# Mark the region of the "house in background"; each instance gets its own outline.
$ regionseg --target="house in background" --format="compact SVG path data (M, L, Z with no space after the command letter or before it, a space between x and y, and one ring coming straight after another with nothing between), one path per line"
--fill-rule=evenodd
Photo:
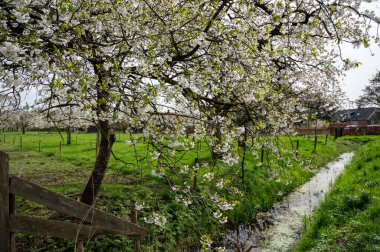
M354 126L365 127L371 125L380 125L380 108L374 107L370 107L368 108L361 108L344 110L340 110L338 111L332 116L331 121L333 123L339 123L344 125L345 126Z
M368 108L359 108L355 109L343 110L338 111L332 116L329 128L330 128L330 132L334 133L335 137L350 135L380 135L380 108L376 107L370 107Z

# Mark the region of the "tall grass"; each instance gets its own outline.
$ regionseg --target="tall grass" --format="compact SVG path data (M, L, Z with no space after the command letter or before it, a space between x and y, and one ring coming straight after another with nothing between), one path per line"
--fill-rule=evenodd
M351 164L347 166L346 170L339 178L328 195L315 214L303 235L300 244L295 251L380 251L380 138L375 141L370 143L357 152Z
M158 249L169 250L185 249L199 241L200 235L207 233L213 235L215 239L220 233L222 227L216 224L201 205L191 205L187 207L177 202L169 188L164 182L151 175L151 166L142 158L148 154L147 147L142 135L134 135L139 139L135 147L140 159L140 167L129 165L111 158L109 168L97 202L98 207L124 218L128 218L130 201L144 200L148 207L140 212L142 218L153 211L159 211L164 213L168 219L166 226L162 229L141 222L140 224L149 228L149 234L143 243L146 250ZM342 138L335 141L330 137L325 145L325 137L320 137L317 146L317 151L313 154L314 140L299 136L290 138L282 137L275 139L271 139L281 150L295 148L295 142L299 140L299 154L301 163L292 159L292 155L283 154L284 158L288 158L292 160L289 167L285 165L283 161L275 159L271 153L265 153L263 165L258 165L259 160L254 158L253 151L260 153L261 149L248 149L245 161L245 175L244 184L238 184L244 193L241 203L235 210L229 213L229 226L241 223L248 223L254 219L257 212L268 210L273 204L304 183L313 175L315 169L324 165L344 152L353 150L363 143L370 142L372 138ZM96 134L72 134L73 141L72 145L66 145L58 133L31 132L24 135L12 132L0 132L2 143L5 135L5 145L0 145L0 150L6 150L11 152L11 172L17 173L26 159L22 175L58 192L70 195L78 195L87 181L95 159L96 151ZM117 134L113 151L117 157L128 163L136 163L135 150L124 142L129 139L129 134ZM99 251L122 250L131 242L128 238L121 237L116 240L108 237L102 237L92 243ZM34 212L41 216L49 214L39 206L25 204L21 201L21 212ZM206 142L201 142L200 159L204 161L210 161L210 154ZM184 158L184 163L192 164L196 156L196 151L189 151ZM58 153L60 140L62 144L62 160L58 160ZM22 137L22 149L18 147L20 137ZM38 153L38 147L41 140L41 153ZM238 170L242 162L238 163L234 170ZM241 173L235 175L239 181ZM71 247L70 242L64 246ZM25 237L20 241L26 241ZM15 142L13 147L13 138Z

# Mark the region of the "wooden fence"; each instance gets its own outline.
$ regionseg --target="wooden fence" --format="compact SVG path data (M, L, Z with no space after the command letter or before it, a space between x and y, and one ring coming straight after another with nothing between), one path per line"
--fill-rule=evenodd
M132 209L132 222L122 219L70 198L61 195L47 189L41 187L31 182L9 174L9 157L5 152L0 152L0 252L16 252L15 233L25 233L33 235L58 237L72 239L78 241L86 241L99 235L111 235L118 234L130 236L135 240L134 245L135 252L140 250L140 241L147 232L147 230L137 225L137 213L135 208ZM15 195L19 195L27 199L38 203L52 209L76 218L80 220L80 223L74 223L30 217L16 214Z

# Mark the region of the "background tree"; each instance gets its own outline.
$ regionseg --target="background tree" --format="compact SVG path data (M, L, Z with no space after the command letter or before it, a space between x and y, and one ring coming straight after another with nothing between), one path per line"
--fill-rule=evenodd
M73 107L65 106L63 107L57 108L53 110L49 109L41 112L41 115L47 123L49 123L59 131L63 130L66 134L66 144L72 144L72 131L75 129L82 129L84 130L93 123L91 120L91 115L87 112L81 110L74 106ZM63 138L61 134L62 140Z
M356 103L358 107L362 107L370 105L380 106L380 72L377 72L374 77L370 80L370 85L368 85L362 90L364 94L360 96L356 102Z

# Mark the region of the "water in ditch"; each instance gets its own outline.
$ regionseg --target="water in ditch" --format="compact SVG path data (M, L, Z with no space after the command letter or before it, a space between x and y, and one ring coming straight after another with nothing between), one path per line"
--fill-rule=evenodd
M346 153L341 155L338 159L330 163L324 168L319 171L312 179L296 191L287 196L283 201L275 205L269 212L258 214L255 223L250 225L243 225L227 234L222 242L228 251L237 251L241 252L256 251L274 252L279 251L288 251L292 249L299 239L302 231L302 224L305 217L310 216L314 209L319 205L332 184L338 176L344 169L345 165L351 161L353 153Z

